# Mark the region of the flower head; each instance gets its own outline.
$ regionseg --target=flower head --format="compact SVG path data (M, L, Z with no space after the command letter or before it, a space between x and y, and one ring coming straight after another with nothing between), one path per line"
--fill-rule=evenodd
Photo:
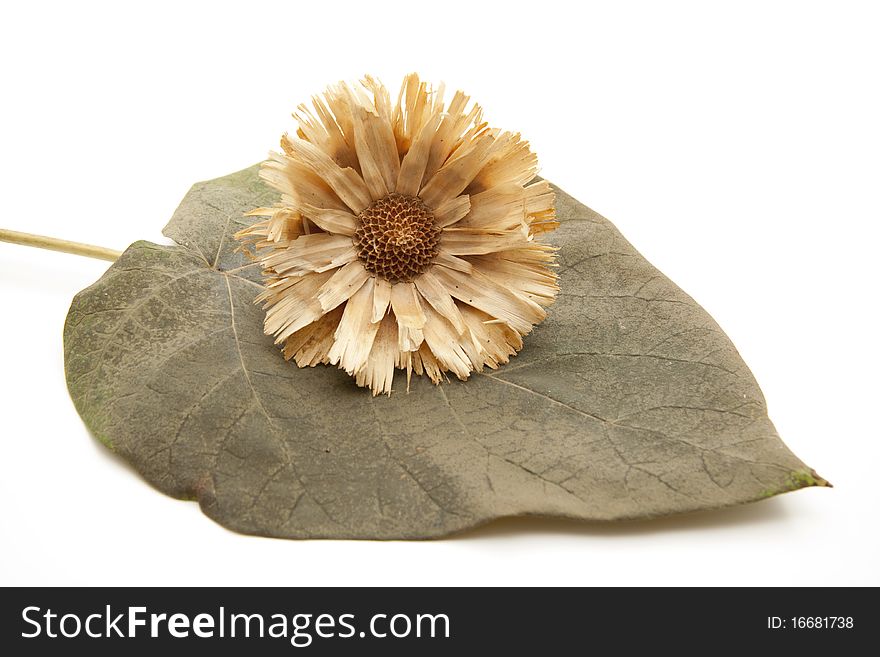
M459 90L445 106L442 84L436 91L413 74L406 77L394 105L384 85L369 77L353 87L341 82L312 100L312 110L301 104L294 116L299 125L295 136L283 135L280 153L272 153L261 169L262 179L282 193L280 203L248 213L263 218L237 235L244 243L254 246L265 271L266 287L257 299L266 309L265 330L299 366L337 365L375 393L390 392L395 368L426 375L437 384L445 371L465 380L471 372L502 365L522 347L522 338L544 317L558 290L553 264L556 250L539 240L540 234L556 227L553 192L546 181L534 181L538 160L519 135L492 129L483 121L481 108Z

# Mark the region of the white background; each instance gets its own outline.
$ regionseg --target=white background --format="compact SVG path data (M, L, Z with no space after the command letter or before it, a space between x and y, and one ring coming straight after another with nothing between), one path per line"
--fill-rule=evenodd
M394 88L410 69L474 95L494 125L523 132L540 156L544 175L613 221L636 247L707 309L725 329L757 376L780 434L798 455L836 485L834 489L810 489L734 510L623 525L587 525L558 521L506 520L452 539L429 542L282 541L234 535L203 516L196 505L164 497L89 436L69 400L63 376L61 329L71 297L101 275L107 263L0 243L0 404L0 584L510 584L880 584L877 286L880 155L880 22L872 3L828 2L635 3L533 2L373 2L199 3L5 3L0 11L0 226L122 248L138 238L164 242L159 232L192 182L224 175L260 160L292 124L288 111L329 83L372 73Z

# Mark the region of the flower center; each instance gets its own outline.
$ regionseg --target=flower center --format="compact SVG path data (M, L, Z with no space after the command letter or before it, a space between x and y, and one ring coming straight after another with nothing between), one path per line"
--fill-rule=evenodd
M359 256L366 270L391 282L408 282L423 272L437 256L441 230L429 208L419 198L392 193L376 201L359 214L355 238Z

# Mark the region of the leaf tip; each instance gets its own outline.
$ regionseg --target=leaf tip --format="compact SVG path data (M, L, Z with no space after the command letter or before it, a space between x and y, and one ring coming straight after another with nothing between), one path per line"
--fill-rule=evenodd
M809 487L825 487L832 488L833 486L829 481L819 475L815 470L809 469L799 469L791 472L783 483L778 487L766 489L760 496L764 498Z
M833 486L830 482L819 475L815 470L809 469L810 470L805 470L793 472L790 478L796 482L795 488L801 488L814 486L819 487L825 487L832 488Z

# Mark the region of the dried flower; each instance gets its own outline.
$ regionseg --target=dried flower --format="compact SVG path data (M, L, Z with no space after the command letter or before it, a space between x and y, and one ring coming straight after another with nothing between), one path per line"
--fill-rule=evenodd
M302 104L294 115L299 125L296 136L282 136L282 153L272 153L261 169L262 178L283 194L276 206L256 209L248 214L264 218L238 234L242 241L255 247L266 277L266 289L257 297L267 311L264 329L300 367L335 363L374 393L390 393L395 368L427 375L436 384L447 371L465 380L472 371L503 364L522 347L522 337L543 319L559 288L552 267L556 251L535 237L556 227L553 191L545 181L534 182L538 160L520 135L489 128L482 118L482 109L459 90L445 107L442 84L436 92L413 73L405 78L395 105L383 85L369 77L353 87L341 82L312 100L313 111Z

